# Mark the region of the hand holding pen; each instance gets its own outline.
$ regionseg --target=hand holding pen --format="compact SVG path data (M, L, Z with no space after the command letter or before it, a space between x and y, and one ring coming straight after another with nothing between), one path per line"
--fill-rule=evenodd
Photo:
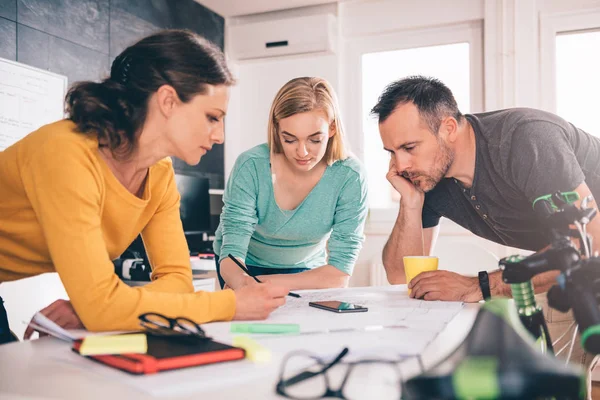
M228 258L229 258L241 269L249 276L254 279L257 283L262 283L259 279L252 275L248 269L241 263L231 254L228 254ZM298 298L302 297L299 294L291 292L290 293L289 291L288 296Z
M286 300L286 296L289 291L286 287L274 285L269 283L263 284L254 284L243 286L233 291L235 295L235 313L233 317L234 320L264 320L277 308L285 304Z

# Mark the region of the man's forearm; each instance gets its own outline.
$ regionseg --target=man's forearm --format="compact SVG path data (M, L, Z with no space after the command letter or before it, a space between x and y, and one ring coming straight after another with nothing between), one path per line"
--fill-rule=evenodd
M502 271L497 271L489 274L490 288L492 296L501 297L512 297L512 292L509 284L505 284L502 280ZM556 282L556 278L560 273L556 271L550 271L538 275L533 278L533 283L535 294L547 292Z
M409 255L424 255L423 231L421 217L421 211L416 209L404 209L401 204L398 216L391 234L384 248L382 258L388 281L392 284L401 284L406 283L403 261L403 257Z

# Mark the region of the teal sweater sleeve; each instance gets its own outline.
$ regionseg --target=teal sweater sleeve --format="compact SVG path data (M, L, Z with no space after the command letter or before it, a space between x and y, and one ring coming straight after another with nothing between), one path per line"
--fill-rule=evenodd
M367 190L367 185L364 173L360 173L354 170L348 170L349 175L342 189L335 208L334 221L331 235L328 242L328 264L333 266L343 272L351 275L356 262L364 240L364 226L368 211Z
M230 254L245 260L246 258L249 243L258 221L257 212L257 203L258 181L256 168L252 159L245 157L239 157L236 162L226 187L223 197L224 204L220 221L222 232L222 241L220 253L222 259Z

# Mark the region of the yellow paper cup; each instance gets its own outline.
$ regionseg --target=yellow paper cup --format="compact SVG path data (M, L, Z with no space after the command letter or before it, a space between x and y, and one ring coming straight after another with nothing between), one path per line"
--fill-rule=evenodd
M404 256L403 259L406 279L407 285L411 280L422 272L429 271L434 271L438 269L438 257L432 256ZM409 288L408 292L410 295L411 291Z

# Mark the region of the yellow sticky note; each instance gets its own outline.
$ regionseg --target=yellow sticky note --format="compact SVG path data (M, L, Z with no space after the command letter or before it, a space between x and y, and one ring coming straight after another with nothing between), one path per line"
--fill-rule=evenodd
M79 352L82 355L103 355L114 354L137 353L147 353L147 340L145 334L125 334L123 335L89 336L85 338L82 342Z
M271 354L270 350L264 347L252 339L246 336L236 336L233 340L233 345L237 347L243 348L246 352L246 358L254 362L260 363L263 362L269 362L271 359Z

